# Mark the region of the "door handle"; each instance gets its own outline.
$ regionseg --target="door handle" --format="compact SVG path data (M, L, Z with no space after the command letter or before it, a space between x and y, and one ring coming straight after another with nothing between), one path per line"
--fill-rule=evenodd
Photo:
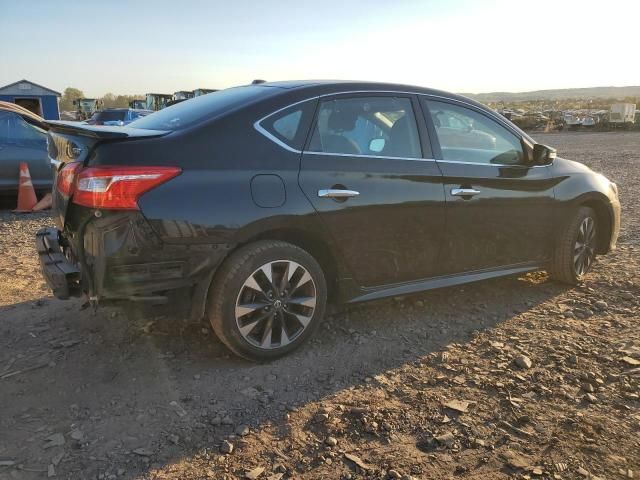
M472 188L454 188L452 189L451 190L451 195L454 196L471 197L480 193L482 193L480 191Z
M360 192L346 189L322 189L318 191L318 197L325 198L345 199L348 198L358 196Z

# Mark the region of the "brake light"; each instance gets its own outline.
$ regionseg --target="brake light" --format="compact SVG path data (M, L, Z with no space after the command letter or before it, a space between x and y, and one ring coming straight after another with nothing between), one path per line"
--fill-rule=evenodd
M177 167L135 167L104 166L100 167L91 167L83 169L77 177L73 199L73 203L86 207L102 209L118 209L135 210L139 209L137 202L142 194L156 187L181 173L181 169Z
M75 178L78 171L81 167L82 163L80 162L67 163L57 174L56 190L68 197L72 195L74 190Z

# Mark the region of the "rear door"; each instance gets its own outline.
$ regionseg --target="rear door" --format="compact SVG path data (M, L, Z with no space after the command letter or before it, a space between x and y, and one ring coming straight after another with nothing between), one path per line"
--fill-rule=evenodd
M527 164L526 147L516 130L509 129L478 108L459 102L423 96L421 100L434 141L435 155L444 177L444 187L447 203L447 234L442 253L442 262L448 274L531 263L541 264L549 257L553 235L552 227L553 183L547 167Z
M410 281L432 276L438 272L438 254L442 242L444 226L444 197L439 169L433 160L423 121L416 113L420 106L412 95L367 93L338 95L320 98L311 135L302 157L299 181L303 191L318 212L337 245L343 258L359 285L369 287Z

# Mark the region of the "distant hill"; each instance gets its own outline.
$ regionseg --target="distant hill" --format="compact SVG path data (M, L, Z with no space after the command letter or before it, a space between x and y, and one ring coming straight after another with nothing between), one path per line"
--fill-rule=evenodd
M583 99L596 98L620 98L640 96L640 86L627 86L625 87L601 87L558 89L543 90L524 92L496 92L475 94L471 93L463 93L463 95L481 102L496 102L500 101L511 102L539 100Z

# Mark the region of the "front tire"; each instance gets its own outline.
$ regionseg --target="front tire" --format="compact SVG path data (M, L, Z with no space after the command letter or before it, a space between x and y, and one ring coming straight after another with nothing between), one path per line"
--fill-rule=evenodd
M265 361L280 357L296 349L312 335L323 318L326 305L327 293L325 277L319 264L311 255L296 246L280 241L259 241L240 248L225 261L215 276L209 295L207 312L213 329L222 342L237 355L253 361Z
M550 272L555 279L563 283L574 285L581 281L590 270L596 258L597 236L597 217L595 211L588 207L580 207L575 215L563 228L558 238L555 249Z

